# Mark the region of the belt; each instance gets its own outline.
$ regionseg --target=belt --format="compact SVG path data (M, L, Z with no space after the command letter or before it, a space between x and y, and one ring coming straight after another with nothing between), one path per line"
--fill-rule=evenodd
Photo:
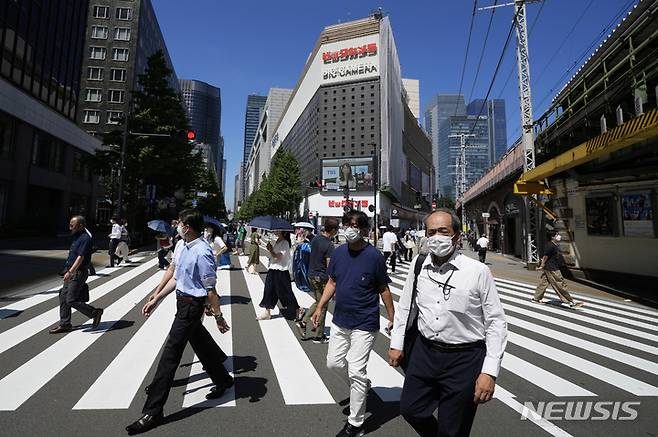
M474 342L466 343L453 344L436 341L428 339L421 335L420 337L424 343L434 349L444 352L454 352L473 349L478 348L485 348L486 344L484 340L479 340Z
M206 301L206 297L200 297L188 295L180 293L176 293L176 300L179 301L183 302L190 303L197 301L202 303Z

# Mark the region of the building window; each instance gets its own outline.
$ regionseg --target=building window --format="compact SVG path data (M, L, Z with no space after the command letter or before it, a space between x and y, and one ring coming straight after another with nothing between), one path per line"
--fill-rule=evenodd
M127 48L113 48L113 55L112 59L116 61L128 61L128 57L129 49Z
M125 82L126 80L126 73L127 75L126 69L111 69L111 76L110 80L112 81L121 82Z
M103 68L99 67L88 67L88 72L87 79L90 80L103 80Z
M115 28L114 37L115 40L124 41L129 41L130 39L130 28Z
M86 94L85 101L90 102L101 102L102 98L102 89L89 88L87 89L86 90Z
M122 8L120 7L116 9L116 19L121 20L131 20L132 18L132 8Z
M83 121L84 123L95 124L99 124L100 122L100 111L96 110L84 110L84 116Z
M9 159L13 157L14 151L14 141L15 123L13 119L0 113L0 159ZM0 213L2 212L0 209Z
M109 18L109 6L94 6L93 11L93 16L94 18L105 19Z
M123 112L121 111L107 111L107 124L114 125L118 125L121 121L123 118Z
M586 198L586 213L587 231L588 235L603 236L618 236L618 231L617 222L616 218L617 214L617 204L612 193L607 193L599 196Z
M122 103L124 102L124 98L125 92L124 90L112 90L112 89L108 91L108 100L112 103Z
M90 49L90 53L89 55L90 59L104 60L106 57L106 48L102 47L97 47L91 46Z
M94 39L107 39L108 37L108 28L105 26L92 26L91 29L91 38Z
M64 168L64 155L65 151L64 144L50 136L39 132L36 132L34 136L32 155L32 165L57 172L62 172Z

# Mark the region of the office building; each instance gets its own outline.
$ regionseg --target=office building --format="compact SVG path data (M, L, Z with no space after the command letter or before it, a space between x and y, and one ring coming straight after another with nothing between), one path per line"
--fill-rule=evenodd
M263 109L267 100L267 96L249 95L247 98L247 102L245 116L244 132L243 155L243 165L247 165L255 137L257 132ZM246 197L246 168L243 168L243 178L241 181L241 187L242 195ZM240 200L244 200L243 196Z
M419 121L420 119L420 99L419 80L413 79L403 78L402 81L403 91L403 95L405 99L407 105L415 118Z
M475 99L467 107L467 114L475 116L482 115L487 116L489 124L488 128L489 132L488 134L490 139L489 153L492 165L500 159L506 153L507 149L506 111L505 104L505 100L501 99L496 99L485 101L482 99Z
M67 231L68 218L75 214L83 214L93 223L96 211L97 181L90 167L89 160L102 144L75 124L76 112L80 104L80 80L85 41L85 24L89 2L82 0L73 0L66 2L45 2L34 0L1 2L0 11L0 45L2 52L0 71L0 234L11 233L18 228L54 233Z
M213 175L219 186L223 185L223 142L220 137L221 127L221 92L219 88L198 80L188 79L179 79L183 99L190 123L190 127L196 134L195 142L197 148L201 153L207 168Z
M375 203L380 223L403 227L417 226L422 218L422 210L429 210L429 196L433 189L432 144L420 128L404 97L399 61L389 18L378 12L367 18L325 27L301 71L301 76L270 139L273 156L279 148L290 151L299 161L303 188L308 188L311 182L319 185L300 206L300 213L311 212L314 217L341 216L346 204L373 216L369 207ZM373 184L378 174L382 189L375 193Z
M448 140L448 149L440 150L441 156L441 162L445 164L445 169L440 178L442 194L456 200L458 196L458 187L460 179L460 170L457 166L457 160L461 152L461 139L457 137L462 134L474 136L465 138L466 150L465 148L466 168L465 172L466 178L465 188L467 189L489 169L491 165L489 157L490 140L489 135L489 119L485 116L479 116L464 115L450 117Z
M454 165L454 160L450 161L447 152L449 147L450 121L450 116L462 116L466 115L466 109L463 95L451 94L438 94L432 98L426 107L424 118L424 122L425 130L431 139L433 149L434 167L437 171L435 175L435 185L440 195L445 195L440 179L442 174L448 174L448 165Z
M257 189L265 175L269 173L272 156L271 145L271 138L275 128L293 91L292 89L274 88L270 88L266 101L261 112L261 117L253 141L250 154L245 165L245 196L247 196Z
M156 17L151 0L101 0L90 3L88 10L86 35L81 76L81 96L77 117L78 125L95 136L118 129L119 120L128 112L131 91L137 87L139 75L145 71L148 58L159 50L163 52L166 62L171 70L170 85L174 90L179 91L178 81L168 53L166 45Z

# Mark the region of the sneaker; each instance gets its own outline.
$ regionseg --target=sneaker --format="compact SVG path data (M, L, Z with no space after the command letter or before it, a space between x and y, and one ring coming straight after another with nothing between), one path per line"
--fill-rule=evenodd
M302 321L306 313L306 309L302 307L300 307L297 311L295 319L295 322L299 322Z
M327 344L329 341L329 337L325 336L320 336L322 337L314 337L312 341L313 341L314 344Z
M348 422L347 421L344 427L336 436L337 437L362 437L364 434L362 427L358 427L354 426Z
M539 304L543 304L546 302L543 300L538 300L533 298L532 297L531 302Z
M49 331L50 335L51 334L67 333L72 331L72 325L59 325L52 327Z
M584 304L583 302L579 302L571 301L569 304L569 308L572 309L580 309Z
M300 337L302 340L306 340L306 332L307 324L303 320L295 323L295 325L297 328L300 335Z

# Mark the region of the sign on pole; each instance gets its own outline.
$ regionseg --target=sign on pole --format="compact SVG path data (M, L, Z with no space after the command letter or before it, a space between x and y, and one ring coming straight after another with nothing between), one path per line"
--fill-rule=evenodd
M483 214L482 212L482 217L484 218L488 218L490 217L490 213L486 212L484 212Z

